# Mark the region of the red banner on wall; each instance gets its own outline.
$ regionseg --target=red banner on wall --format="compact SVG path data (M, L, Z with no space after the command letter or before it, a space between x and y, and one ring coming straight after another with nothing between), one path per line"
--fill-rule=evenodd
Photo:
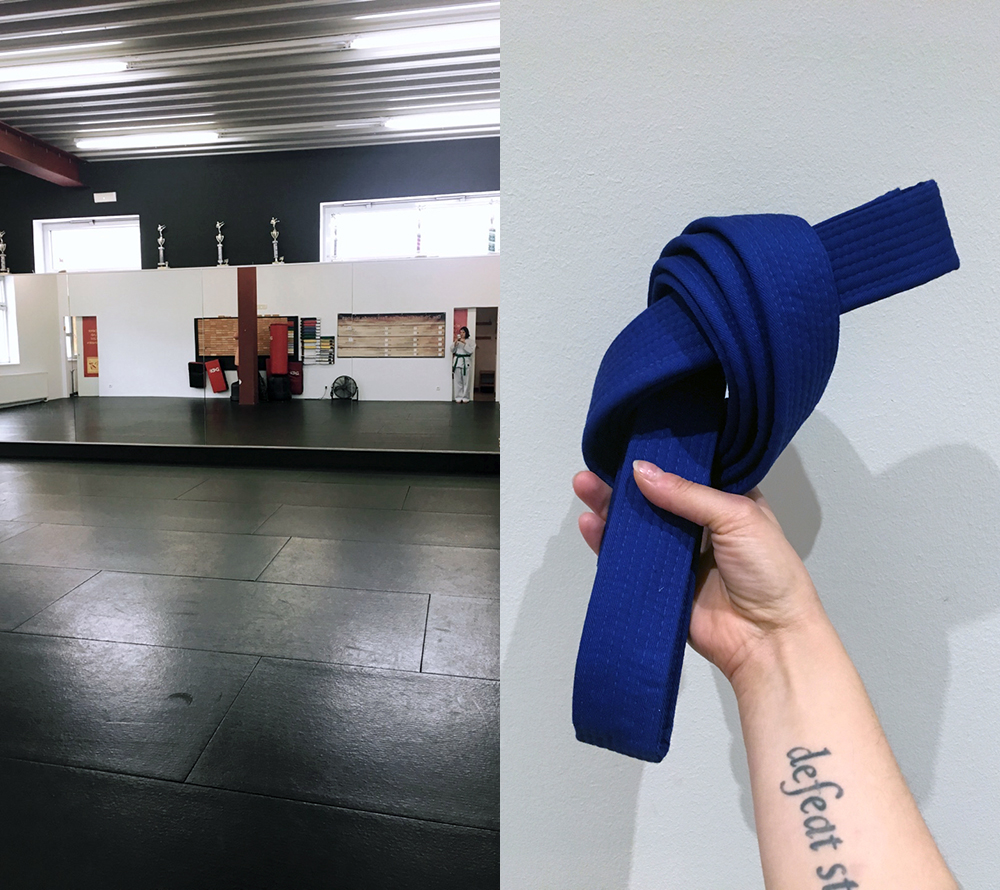
M453 314L453 325L454 329L452 338L457 340L460 328L468 325L468 308L463 309L455 308Z
M99 377L99 372L97 328L97 319L93 316L88 317L82 317L82 347L85 377Z

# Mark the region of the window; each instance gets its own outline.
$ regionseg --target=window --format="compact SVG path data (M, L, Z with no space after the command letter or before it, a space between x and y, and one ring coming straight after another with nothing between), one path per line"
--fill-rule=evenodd
M41 272L68 272L130 270L141 269L139 216L108 216L90 218L34 220L35 270Z
M348 261L364 259L427 256L461 256L484 255L498 251L499 192L321 204L321 254L323 261Z
M3 274L0 278L0 364L15 364L19 363L19 357L13 282L11 276Z

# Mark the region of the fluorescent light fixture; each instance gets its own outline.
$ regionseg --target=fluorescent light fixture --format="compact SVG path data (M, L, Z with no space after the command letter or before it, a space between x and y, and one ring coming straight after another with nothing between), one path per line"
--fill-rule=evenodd
M380 13L359 15L352 17L356 20L370 20L408 16L427 15L441 13L451 13L460 11L479 10L499 6L499 0L487 0L487 2L459 4L450 6L440 6Z
M461 49L500 47L500 20L484 21L371 32L360 35L351 42L350 49L411 49L415 51L445 51Z
M4 51L0 52L0 59L4 59L9 57L50 53L68 53L121 45L124 41L118 40L107 41L33 48L28 49Z
M18 82L64 78L89 77L122 72L128 68L127 62L117 60L106 60L102 59L70 62L60 62L30 65L0 67L0 82Z
M77 149L88 150L142 148L153 148L196 145L212 143L219 139L219 133L212 131L188 131L184 132L134 133L125 135L101 137L93 137L76 140Z
M479 109L475 110L443 112L398 116L386 119L384 125L387 129L406 130L446 129L499 126L500 120L500 109Z

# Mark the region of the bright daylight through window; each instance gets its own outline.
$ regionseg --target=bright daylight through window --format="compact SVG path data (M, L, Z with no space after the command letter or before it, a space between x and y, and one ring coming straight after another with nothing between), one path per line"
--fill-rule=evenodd
M17 364L19 360L15 309L14 304L13 281L9 275L0 276L0 364Z
M89 218L34 220L35 272L68 272L134 270L141 269L139 216L111 216Z
M365 259L426 256L449 257L484 255L499 251L499 192L447 195L321 204L321 254L323 261L348 261Z

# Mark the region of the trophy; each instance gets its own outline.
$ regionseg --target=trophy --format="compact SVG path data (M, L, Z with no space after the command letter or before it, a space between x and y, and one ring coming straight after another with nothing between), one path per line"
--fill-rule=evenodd
M273 259L272 264L276 264L283 263L283 257L279 258L278 251L278 239L279 233L275 226L280 220L276 218L272 217L270 222L272 227L271 233L273 250Z
M221 232L224 222L216 222L217 233L216 237L217 245L217 265L228 265L228 259L224 260L223 257L223 245L224 237Z
M7 269L6 264L5 250L7 245L3 240L4 231L0 230L0 275L8 274L10 270Z
M159 259L157 269L163 269L168 268L168 264L165 260L164 255L164 249L165 239L163 236L163 232L167 226L161 224L157 226L158 234L158 239L157 239Z

